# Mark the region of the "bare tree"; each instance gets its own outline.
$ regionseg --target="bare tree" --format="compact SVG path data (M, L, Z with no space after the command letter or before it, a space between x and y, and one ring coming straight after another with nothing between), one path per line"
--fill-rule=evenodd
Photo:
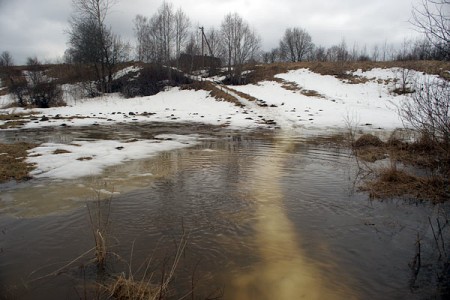
M345 39L342 39L341 43L337 46L337 61L340 62L345 62L349 60L350 56L349 52L348 52L346 43Z
M137 42L136 49L136 56L138 61L146 62L150 62L152 57L153 49L152 44L150 40L150 28L149 19L146 17L138 14L133 21L134 25L134 31Z
M428 40L437 48L443 50L446 55L445 59L450 60L450 0L422 0L420 7L413 7L412 13L413 17L412 23L419 31L424 33Z
M208 41L212 53L211 53L213 57L217 57L218 58L222 57L224 52L220 41L221 37L219 31L213 27L212 27L208 29L206 33L206 37Z
M273 48L273 49L267 52L264 52L262 55L262 59L264 63L274 63L279 60L280 55L279 48Z
M378 61L379 59L380 54L378 45L374 45L372 51L371 59L374 61Z
M172 4L164 1L158 10L158 12L152 17L150 21L151 25L151 33L153 37L153 41L157 44L155 46L158 53L158 62L168 64L171 60L174 42L175 31L174 26L174 13Z
M115 2L114 0L72 0L74 11L70 19L69 40L70 47L68 53L74 62L85 64L91 64L94 68L101 92L111 92L110 85L112 78L112 73L115 66L121 59L127 57L126 53L118 53L118 51L128 51L129 47L125 44L118 45L121 41L106 24L106 18L112 6Z
M303 61L307 56L313 49L313 45L311 36L303 29L299 28L287 28L284 35L280 43L280 48L281 56L285 59L294 62Z
M22 71L25 76L13 76L11 73L10 80L9 89L11 93L15 98L19 106L24 106L31 105L36 107L45 108L57 105L63 105L62 97L63 93L61 87L53 79L46 76L44 70L42 63L35 57L29 57L27 60L26 70Z
M198 34L191 33L185 49L185 53L191 56L193 56L200 55L201 53L200 39Z
M0 88L2 84L5 85L9 84L6 82L8 82L12 83L13 81L12 74L13 72L12 68L14 64L13 59L11 55L8 51L3 51L0 55Z
M450 138L450 85L449 81L435 78L436 79L428 79L423 82L416 82L414 88L415 92L406 100L402 104L400 108L400 114L405 121L419 131L425 133L429 136L436 142L445 142L446 148L449 152Z
M9 51L3 51L0 55L0 67L10 67L14 65L13 59Z
M176 12L174 18L174 22L175 22L174 26L175 48L175 55L178 62L181 53L186 45L189 35L189 31L191 23L189 19L186 14L185 14L181 8L179 8Z
M319 46L314 49L313 57L315 61L323 62L327 60L327 58L326 49L324 47L320 46Z
M226 54L229 74L232 80L237 83L241 83L242 75L242 68L244 64L254 57L260 46L260 39L254 30L251 29L247 22L242 19L237 13L232 14L227 14L221 24L222 44Z

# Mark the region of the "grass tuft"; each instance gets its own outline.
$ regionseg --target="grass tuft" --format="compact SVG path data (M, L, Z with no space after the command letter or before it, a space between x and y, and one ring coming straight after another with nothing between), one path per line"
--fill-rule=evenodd
M450 165L449 152L448 145L435 142L428 137L423 135L418 139L412 142L406 142L412 138L406 132L396 131L391 136L385 144L379 138L369 134L365 134L353 143L353 150L358 160L374 163L380 159L390 158L390 167L379 167L379 165L368 166L366 163L361 165L366 166L375 177L367 180L362 185L361 190L369 192L370 197L379 199L395 197L408 197L421 200L426 200L436 203L447 201L450 197L450 181L449 177ZM397 164L400 163L408 167L404 170L397 170ZM417 176L419 173L427 175Z
M361 148L371 146L377 147L381 147L385 144L381 141L381 139L371 134L364 134L355 141L353 146L357 148Z
M420 177L412 175L404 171L393 168L385 168L378 171L376 178L374 180L366 182L361 188L361 190L369 192L370 197L380 199L396 197L409 197L422 200L428 200L434 203L439 203L448 200L449 196L449 192L446 187L450 185L450 180L440 176Z
M56 155L60 154L64 154L71 153L70 151L63 149L57 149L52 153Z
M11 180L21 181L22 180L27 180L31 178L29 174L34 168L33 164L26 163L25 160L28 154L27 151L37 146L38 145L26 143L16 143L14 144L0 144L0 182L5 182Z

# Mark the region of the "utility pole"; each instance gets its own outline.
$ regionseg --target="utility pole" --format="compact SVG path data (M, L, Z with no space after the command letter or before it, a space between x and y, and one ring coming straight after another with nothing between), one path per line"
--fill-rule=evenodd
M206 36L204 32L204 28L203 26L199 27L199 28L202 34L202 53L201 51L202 59L202 67L206 66L205 65L205 58L204 47L205 41L207 46L211 57L213 57L213 53L209 43Z
M204 52L204 27L202 26L198 28L201 30L202 36L202 44L201 48L202 64L202 69L203 69L205 65Z
M198 28L201 30L202 34L202 56L204 56L204 44L206 41L206 44L208 48L211 58L212 57L214 56L211 48L207 38L204 32L204 28L203 26Z

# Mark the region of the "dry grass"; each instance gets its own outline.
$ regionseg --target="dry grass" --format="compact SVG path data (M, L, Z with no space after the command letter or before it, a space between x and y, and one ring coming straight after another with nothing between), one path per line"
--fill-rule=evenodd
M26 124L27 122L28 121L20 120L16 120L14 121L6 121L4 124L0 125L0 129L10 129L19 128Z
M374 179L365 181L360 190L369 192L371 198L408 197L423 200L428 200L434 203L447 201L450 197L449 185L450 161L448 145L444 145L438 144L424 137L413 142L407 142L399 137L398 133L394 133L387 143L382 142L379 138L368 134L362 136L353 143L353 150L358 160L372 163L389 157L391 163L389 167L380 168L375 165L368 168L374 175ZM417 176L406 171L397 169L398 161L404 165L422 169L427 174L432 174L425 176ZM366 167L369 165L362 164ZM407 135L404 138L408 139Z
M357 157L359 159L366 162L375 162L379 160L384 159L388 157L387 152L386 154L387 150L384 146L386 145L379 138L371 134L365 134L361 136L355 141L352 141L351 145L352 145L354 153Z
M378 138L370 135L364 135L351 144L358 159L369 162L374 162L389 157L393 160L409 165L426 169L432 172L436 172L444 174L449 174L450 170L450 151L447 144L438 144L431 141L425 141L421 139L414 142L405 142L404 140L393 138L392 137L385 143Z
M76 159L79 161L89 161L93 159L92 157L81 157Z
M115 281L108 286L107 289L110 293L114 299L126 300L127 299L157 299L158 291L157 287L153 287L149 281L145 281L136 280L132 277L127 278L124 274L120 274L115 280Z
M34 166L25 162L28 152L26 151L38 146L34 144L22 143L16 143L14 144L0 144L0 182L5 182L10 180L14 180L18 181L31 179L30 178L29 172L33 170Z
M37 114L35 113L7 113L5 114L0 114L0 121L14 121L26 119L29 119L35 116Z
M105 270L106 265L106 261L108 254L108 247L110 219L112 196L104 198L100 192L96 190L96 199L92 202L88 202L86 206L88 211L92 234L93 234L95 245L95 260L98 270L102 271Z
M385 168L378 171L378 173L375 179L364 183L360 190L369 192L370 197L382 199L396 197L408 197L416 199L427 200L437 203L446 201L450 197L446 187L450 185L450 180L442 177L443 176L420 177L411 175L404 171L398 170L395 168Z
M176 270L185 251L187 245L188 235L183 231L180 241L176 245L176 251L168 270L163 267L162 273L159 277L158 284L154 283L156 277L154 273L149 271L152 260L152 256L139 269L143 271L142 276L138 280L130 268L128 276L123 273L113 279L108 285L104 286L105 289L108 294L115 299L132 300L147 300L166 299L170 298L170 285L175 275ZM192 290L191 293L187 293L186 296L192 294Z
M239 102L239 100L225 91L217 87L214 83L207 81L202 81L200 82L195 82L191 84L182 86L182 89L201 90L209 91L211 96L217 99L218 100L229 102L239 107L243 107L244 105L243 104Z
M257 103L261 101L261 100L257 98L243 92L238 91L229 87L226 87L224 88L234 93L243 98L252 102L257 102Z
M302 89L301 92L304 95L309 97L313 97L326 98L323 95L318 92L314 90L312 90Z
M390 68L399 67L411 69L421 72L437 75L450 80L450 74L446 71L450 70L450 62L436 61L413 61L403 62L399 61L379 62L369 62L347 62L343 63L337 62L308 62L286 63L278 63L262 65L255 67L253 72L247 76L247 81L250 83L257 83L266 80L273 81L275 75L293 70L304 68L323 75L328 75L335 76L350 84L361 83L367 82L368 78L366 78L345 74L349 71L355 71L359 69L366 71L376 68Z
M64 154L71 153L70 151L63 149L57 149L52 153L56 155L60 154Z
M340 134L336 134L329 136L317 136L310 138L308 138L305 142L310 145L337 146L347 146L348 140L348 139L347 135L343 133L338 133Z
M304 95L310 97L315 97L326 98L315 90L310 90L304 89L300 86L297 83L278 78L274 78L274 81L281 83L281 87L287 90L295 92L299 92Z
M361 148L371 146L377 147L381 147L385 144L379 138L371 134L364 134L355 141L353 145L356 148Z

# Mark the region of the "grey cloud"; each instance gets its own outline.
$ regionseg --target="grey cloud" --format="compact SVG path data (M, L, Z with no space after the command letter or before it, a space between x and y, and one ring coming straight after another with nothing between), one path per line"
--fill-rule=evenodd
M347 0L334 1L328 0L276 0L172 0L174 7L181 7L191 19L194 26L198 24L208 27L219 27L224 16L230 12L237 12L252 25L261 36L265 50L276 47L285 29L296 26L304 28L312 35L313 42L327 46L338 43L345 37L349 45L356 42L361 45L367 44L382 43L386 40L390 43L401 43L404 38L417 36L408 22L413 2L418 0L379 0L375 1ZM0 51L7 50L11 52L17 62L24 62L27 56L36 55L44 58L54 58L63 54L67 38L63 31L68 28L68 20L72 11L71 0L0 0ZM163 0L120 0L112 9L108 19L114 31L121 35L124 40L133 41L132 21L136 14L151 16L161 4Z

